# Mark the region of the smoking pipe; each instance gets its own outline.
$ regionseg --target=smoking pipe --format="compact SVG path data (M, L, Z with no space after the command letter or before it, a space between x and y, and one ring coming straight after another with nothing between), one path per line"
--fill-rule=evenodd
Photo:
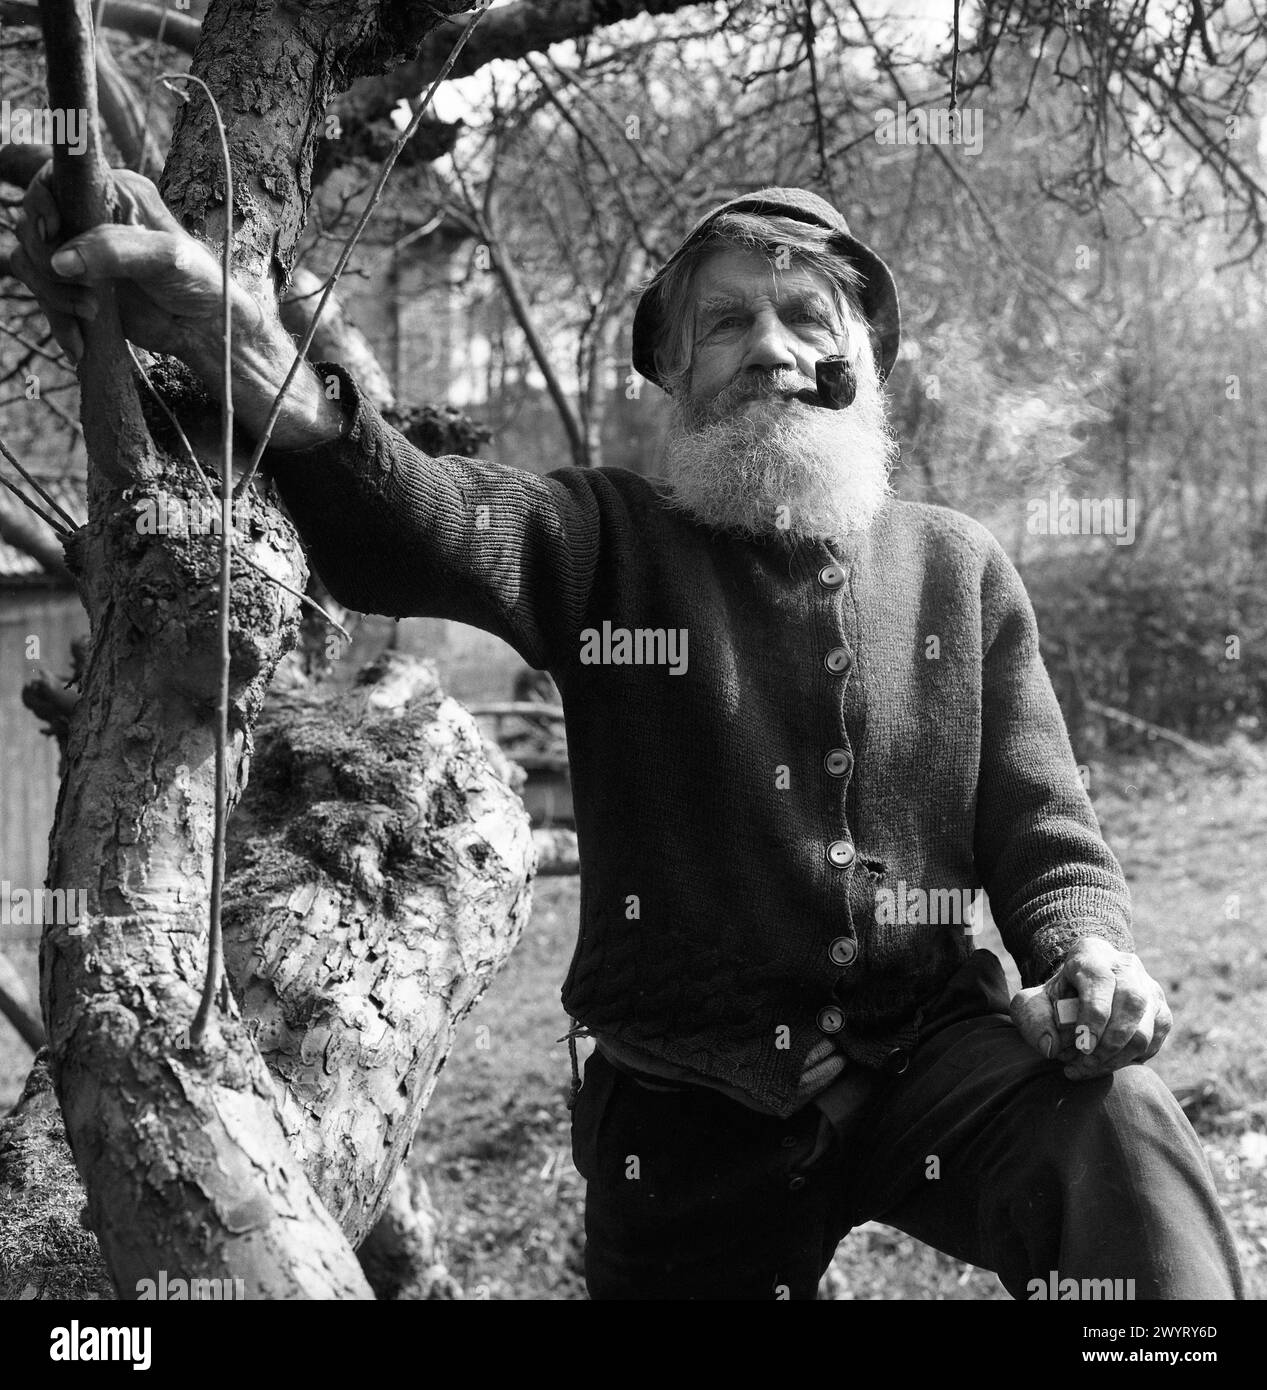
M839 355L822 357L815 363L816 390L805 389L791 394L791 398L799 400L811 405L833 410L842 410L851 405L855 399L857 387L856 375L848 359Z

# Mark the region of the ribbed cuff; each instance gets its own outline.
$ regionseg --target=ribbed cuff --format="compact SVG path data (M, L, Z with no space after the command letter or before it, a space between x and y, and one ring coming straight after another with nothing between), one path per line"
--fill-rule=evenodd
M1090 936L1101 937L1120 950L1133 952L1135 948L1131 932L1123 924L1090 918L1078 918L1045 927L1033 934L1025 960L1018 962L1025 987L1034 987L1047 981L1059 968L1069 953L1080 940Z

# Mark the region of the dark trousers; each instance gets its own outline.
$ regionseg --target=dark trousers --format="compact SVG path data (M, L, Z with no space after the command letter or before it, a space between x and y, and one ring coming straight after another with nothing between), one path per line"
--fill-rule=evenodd
M814 1103L787 1119L763 1116L707 1088L649 1089L596 1052L589 1057L573 1120L573 1157L586 1182L586 1280L593 1299L811 1299L838 1243L852 1227L871 1219L891 1225L960 1260L995 1271L1012 1297L1026 1300L1033 1279L1117 1280L1138 1299L1243 1298L1240 1268L1199 1141L1166 1086L1145 1066L1133 1066L1096 1080L1072 1082L1025 1043L1006 1015L1007 990L998 958L981 950L969 959L926 1013L908 1071L899 1077L859 1075L831 1118Z

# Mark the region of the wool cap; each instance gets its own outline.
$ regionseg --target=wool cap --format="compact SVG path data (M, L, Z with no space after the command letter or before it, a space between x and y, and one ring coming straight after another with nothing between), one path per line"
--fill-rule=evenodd
M900 313L896 286L889 267L873 250L853 236L843 215L825 200L812 192L795 188L767 187L729 200L704 217L645 288L636 307L633 328L633 366L651 382L664 387L655 366L654 351L661 322L660 288L667 273L689 250L706 238L715 220L728 212L744 212L785 217L829 230L828 247L855 268L864 279L860 295L862 308L878 338L880 380L887 379L896 359L900 337Z

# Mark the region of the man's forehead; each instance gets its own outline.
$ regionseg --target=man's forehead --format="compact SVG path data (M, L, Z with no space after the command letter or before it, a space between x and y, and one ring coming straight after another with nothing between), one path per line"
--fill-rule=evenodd
M830 297L833 286L826 276L806 266L793 262L785 266L759 252L732 247L714 251L702 262L695 278L694 289L697 300L731 297L742 300L755 296L771 295L776 298L813 291Z

